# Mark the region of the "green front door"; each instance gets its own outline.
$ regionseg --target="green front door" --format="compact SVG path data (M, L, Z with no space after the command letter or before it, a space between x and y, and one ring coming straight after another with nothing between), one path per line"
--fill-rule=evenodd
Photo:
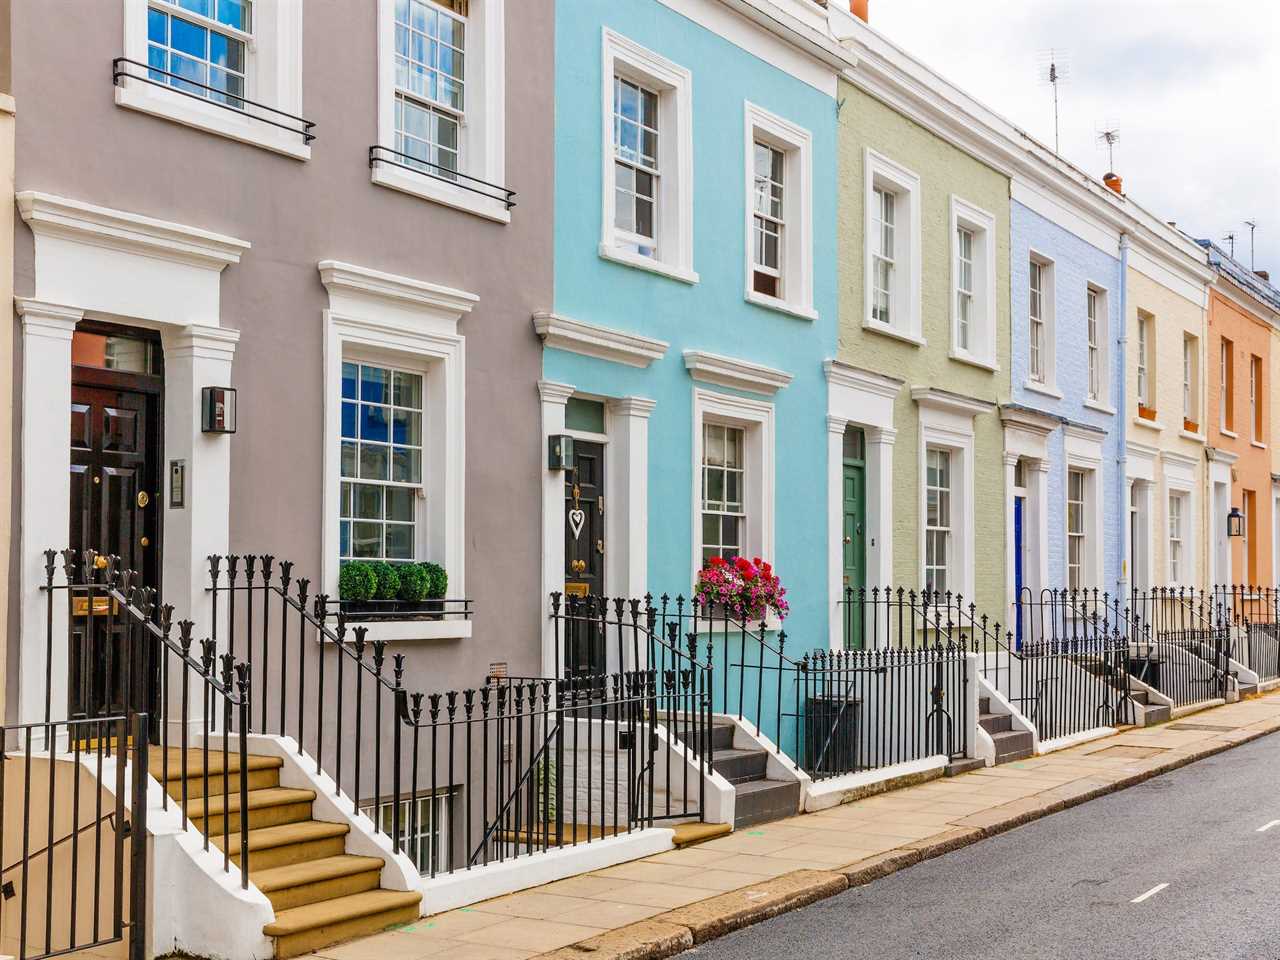
M866 556L865 541L865 439L861 429L851 427L846 429L844 441L842 513L843 583L846 589L844 609L844 641L846 649L861 649L863 645L863 610L858 601L858 591L866 584L865 573Z

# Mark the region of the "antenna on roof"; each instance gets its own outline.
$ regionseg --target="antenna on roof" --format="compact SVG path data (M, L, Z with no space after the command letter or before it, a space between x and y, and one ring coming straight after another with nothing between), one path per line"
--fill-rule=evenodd
M1120 132L1117 124L1113 121L1108 121L1103 128L1098 131L1097 140L1100 144L1104 145L1108 153L1108 162L1107 173L1115 172L1114 157L1114 145L1120 138Z
M1059 154L1059 100L1058 89L1060 84L1068 81L1070 77L1070 66L1065 51L1052 49L1041 53L1039 59L1038 76L1040 83L1052 86L1054 107L1054 153Z
M1254 256L1254 234L1257 224L1256 220L1244 220L1244 224L1248 226L1250 230L1250 271L1255 271Z
M1223 240L1229 244L1229 254L1233 260L1234 258L1234 245L1236 238L1234 231L1229 231L1224 235Z

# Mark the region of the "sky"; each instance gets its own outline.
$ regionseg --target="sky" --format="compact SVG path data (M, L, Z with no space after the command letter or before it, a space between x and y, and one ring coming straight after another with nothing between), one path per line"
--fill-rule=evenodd
M1059 86L1060 154L1099 179L1107 170L1107 152L1097 141L1100 130L1118 128L1114 165L1132 199L1197 238L1211 237L1227 250L1226 233L1236 233L1235 258L1249 266L1249 220L1255 220L1255 265L1280 282L1280 1L1263 0L870 0L870 26L1049 147L1054 143L1053 90L1039 79L1051 48L1066 65L1066 79Z

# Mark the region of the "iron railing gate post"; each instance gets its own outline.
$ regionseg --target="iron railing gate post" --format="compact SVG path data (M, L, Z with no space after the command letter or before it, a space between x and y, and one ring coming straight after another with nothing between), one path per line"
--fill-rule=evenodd
M149 715L145 713L131 715L134 741L132 809L130 815L130 927L128 950L129 960L145 960L149 909L147 876L148 864L148 839L147 810L149 749L147 739ZM122 751L121 762L125 755Z

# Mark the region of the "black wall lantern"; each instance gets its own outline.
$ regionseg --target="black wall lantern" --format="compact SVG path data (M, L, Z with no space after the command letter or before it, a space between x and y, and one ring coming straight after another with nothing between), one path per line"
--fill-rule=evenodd
M1238 507L1233 506L1230 511L1227 517L1227 533L1228 537L1242 537L1244 534L1244 525L1245 517Z
M573 470L575 466L574 449L574 438L569 435L550 435L548 439L548 469L553 470Z
M202 392L202 432L229 434L236 432L236 392L235 388L219 387L203 387Z

